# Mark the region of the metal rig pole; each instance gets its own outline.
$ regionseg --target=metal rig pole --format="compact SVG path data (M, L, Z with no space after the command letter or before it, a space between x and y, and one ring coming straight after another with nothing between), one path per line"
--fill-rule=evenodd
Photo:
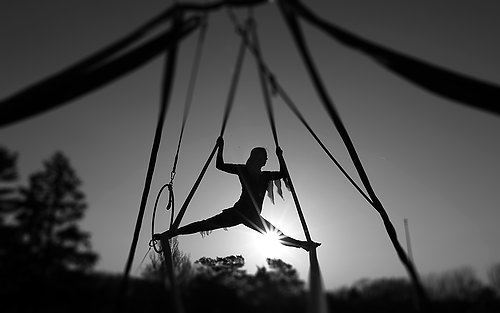
M412 252L410 236L408 220L407 218L404 218L404 224L406 239L407 249L407 253L410 260L414 265L413 253Z

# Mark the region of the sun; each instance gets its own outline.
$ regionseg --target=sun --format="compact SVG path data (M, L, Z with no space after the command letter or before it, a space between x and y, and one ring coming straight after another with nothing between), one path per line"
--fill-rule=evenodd
M256 233L254 242L255 244L255 249L261 254L265 257L277 257L283 253L284 247L280 242L280 236L277 231L269 230L264 233Z

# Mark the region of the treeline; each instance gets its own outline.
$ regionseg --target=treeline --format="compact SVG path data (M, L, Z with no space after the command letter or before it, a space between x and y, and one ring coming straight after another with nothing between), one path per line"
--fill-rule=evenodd
M18 155L0 146L0 280L4 294L7 289L18 288L26 288L25 284L32 283L36 280L48 280L66 273L83 273L89 271L97 261L97 254L92 251L89 233L81 230L78 223L84 215L87 205L84 194L81 190L81 181L72 167L68 158L61 152L57 152L44 162L42 169L30 174L25 185L20 185L17 164Z
M282 312L293 313L306 312L306 296L305 283L299 277L297 270L291 265L279 259L267 259L267 266L259 267L253 275L242 269L245 263L243 256L233 256L213 258L203 257L193 263L177 249L177 244L174 240L173 247L173 255L178 287L181 292L186 312L254 312L271 313ZM151 281L166 284L166 290L170 289L169 281L160 255L151 257L151 262L143 272L143 277ZM171 310L173 309L171 300L166 307Z
M243 256L232 256L221 258L201 258L193 263L184 255L177 253L175 271L181 294L185 313L265 312L274 313L307 313L307 291L305 282L300 278L293 266L278 259L267 259L267 266L258 268L254 274L250 274L243 270L244 260ZM19 312L50 312L95 313L115 311L121 279L121 275L100 274L95 272L86 275L59 276L52 279L49 285L29 286L19 294L31 301L18 301L11 297L2 303L2 312L10 313ZM419 312L415 305L412 286L406 278L380 278L378 279L362 279L350 286L327 292L328 312L342 313L375 312ZM426 284L430 290L434 312L445 313L493 313L500 312L500 298L491 286L484 285L467 269L458 269L433 276ZM145 269L141 278L132 277L126 297L121 299L121 313L164 312L173 312L173 300L169 283L159 255L151 254L151 262Z
M192 263L178 249L175 240L173 254L176 274L187 312L234 312L234 307L239 312L307 312L307 292L305 282L301 280L293 266L278 259L267 259L267 267L259 267L254 275L242 270L244 259L240 256L233 256L222 258L202 258ZM425 276L423 280L432 300L432 306L435 312L500 313L500 263L492 266L488 275L490 284L485 284L478 279L471 267L465 267ZM327 292L328 311L341 313L382 312L419 312L411 283L407 278L378 278L376 279L360 279L350 286ZM154 256L142 275L149 280L161 282L169 282L160 256Z
M491 313L500 312L500 282L498 278L500 274L500 263L492 266L489 272L489 284L484 284L470 267L465 267L449 270L444 272L425 275L422 279L424 285L431 299L431 306L435 312L446 313L444 312ZM411 283L405 278L395 278L362 279L357 281L349 287L344 287L329 293L328 298L332 312L348 312L352 313L363 312L418 312Z

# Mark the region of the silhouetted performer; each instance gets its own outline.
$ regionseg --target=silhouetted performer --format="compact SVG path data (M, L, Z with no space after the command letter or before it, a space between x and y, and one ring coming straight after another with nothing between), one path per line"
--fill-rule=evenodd
M281 243L285 245L304 249L308 251L320 245L321 243L302 241L286 236L278 229L263 217L261 216L262 206L265 195L269 182L286 177L282 155L282 150L278 147L276 150L280 165L280 171L260 171L267 161L267 153L265 148L261 147L253 148L249 157L245 164L229 164L224 162L223 157L223 151L224 141L222 137L217 138L218 149L217 154L216 168L225 172L238 175L242 190L240 198L233 207L223 210L221 213L207 219L195 222L179 228L174 231L168 230L161 234L156 234L152 237L155 241L164 238L170 238L179 235L191 234L200 232L203 234L216 229L232 227L241 224L251 228L263 234L270 231L277 233Z

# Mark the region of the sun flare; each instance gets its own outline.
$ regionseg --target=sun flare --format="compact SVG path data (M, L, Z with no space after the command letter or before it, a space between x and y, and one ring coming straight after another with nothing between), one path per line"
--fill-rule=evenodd
M263 256L268 257L275 257L279 255L283 250L283 246L280 242L280 235L275 231L270 230L263 234L256 234L255 243L256 247Z

